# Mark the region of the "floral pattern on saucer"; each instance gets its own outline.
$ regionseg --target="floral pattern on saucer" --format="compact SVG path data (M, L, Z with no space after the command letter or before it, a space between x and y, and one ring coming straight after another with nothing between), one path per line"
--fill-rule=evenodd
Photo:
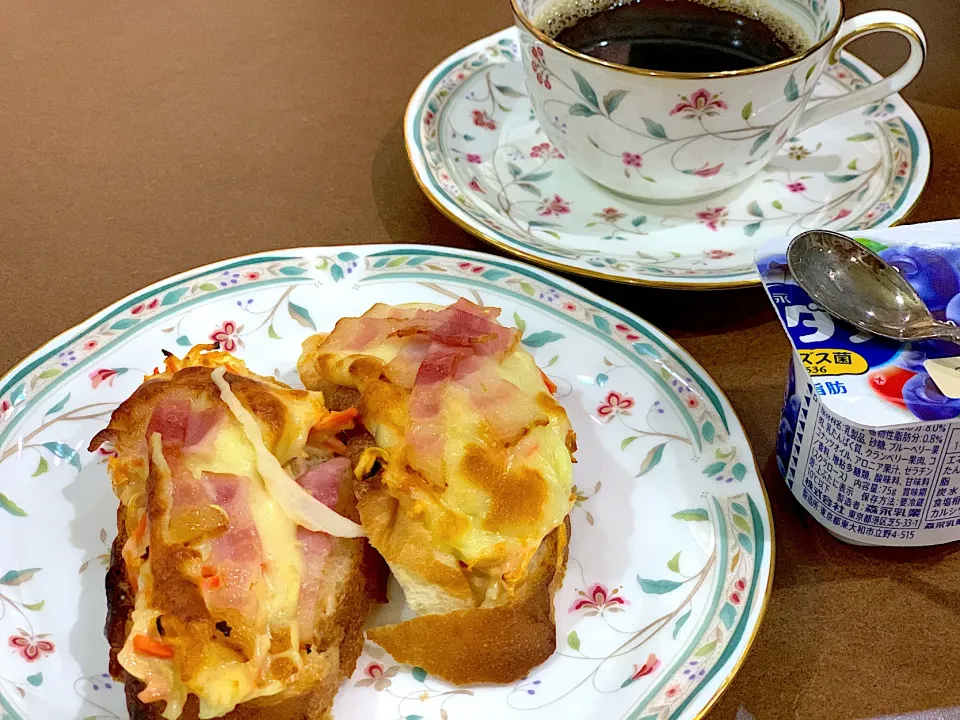
M528 259L565 270L627 282L693 287L735 286L759 282L752 263L755 248L767 237L790 235L816 227L850 231L891 225L903 218L918 198L929 172L929 146L921 123L900 96L839 117L788 140L773 162L751 182L706 200L674 205L646 204L608 191L580 175L542 133L526 96L515 31L512 27L468 47L428 76L411 100L404 131L414 170L427 195L440 209L478 236ZM848 53L838 64L829 66L813 93L813 102L867 85L877 74ZM713 113L735 111L704 82L703 86L663 110L699 122ZM622 152L623 171L643 176L643 153ZM688 171L706 176L718 170L708 162ZM652 120L647 133L660 138L660 130ZM563 112L552 121L562 130ZM770 138L759 131L756 142ZM552 76L543 67L544 83Z
M222 262L166 280L125 299L36 351L0 382L0 546L7 550L0 559L0 718L126 718L123 687L104 673L109 651L102 634L105 605L103 586L117 509L104 466L114 449L85 450L90 438L161 359L161 349L176 351L213 339L227 345L254 370L296 383L295 363L302 341L314 331L329 329L342 314L359 314L375 302L449 302L460 297L502 308L501 320L519 329L522 343L551 378L578 434L570 558L565 580L555 599L558 645L555 655L516 684L454 687L417 668L398 663L368 641L352 677L342 684L333 714L341 720L473 720L490 717L548 720L562 708L574 717L693 720L730 680L756 634L770 588L772 568L772 518L742 426L712 380L675 343L633 315L566 280L515 262L477 253L410 246L294 249ZM381 611L397 612L397 601Z

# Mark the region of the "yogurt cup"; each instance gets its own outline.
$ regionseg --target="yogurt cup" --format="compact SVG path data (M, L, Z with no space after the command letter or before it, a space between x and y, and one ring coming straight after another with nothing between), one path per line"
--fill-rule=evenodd
M785 256L789 238L767 242L757 251L755 263L793 349L776 448L778 466L794 496L820 523L841 540L857 544L891 546L924 546L960 540L960 400L944 396L922 365L928 359L960 356L960 345L939 339L905 344L867 334L821 310L791 278ZM960 324L960 219L851 234L897 267L938 319Z

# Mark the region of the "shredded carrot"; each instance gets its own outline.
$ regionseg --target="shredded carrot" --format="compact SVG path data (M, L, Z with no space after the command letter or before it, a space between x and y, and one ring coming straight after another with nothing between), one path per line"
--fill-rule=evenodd
M154 657L166 659L172 658L174 654L173 648L169 645L161 641L153 639L147 635L142 634L134 635L133 642L133 647L136 652Z
M338 437L332 437L325 440L321 445L335 453L346 455L347 453L347 447Z
M313 429L318 430L336 432L353 428L355 420L358 414L357 409L352 407L344 410L331 412L316 424Z
M557 388L556 384L541 370L540 371L541 376L548 390L552 395L556 395Z

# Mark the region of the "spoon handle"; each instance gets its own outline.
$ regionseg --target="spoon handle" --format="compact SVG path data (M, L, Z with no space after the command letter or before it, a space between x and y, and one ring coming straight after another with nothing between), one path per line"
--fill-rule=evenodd
M951 341L960 344L960 327L939 321L937 324L937 335L939 338Z

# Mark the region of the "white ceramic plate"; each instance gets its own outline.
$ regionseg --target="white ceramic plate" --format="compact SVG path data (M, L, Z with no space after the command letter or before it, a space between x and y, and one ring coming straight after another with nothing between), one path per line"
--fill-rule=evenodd
M452 687L414 668L398 665L369 642L352 678L343 684L334 707L337 720L479 720L483 718L697 718L738 669L757 629L770 588L773 557L771 514L743 429L715 383L677 345L642 320L563 279L484 254L411 246L367 246L281 251L217 263L153 285L56 338L17 366L0 384L0 718L126 718L122 688L106 677L108 649L102 634L105 612L104 571L115 530L115 502L106 473L104 453L85 452L90 438L161 359L161 348L177 351L214 338L257 371L297 384L295 364L302 340L315 330L329 330L341 315L358 315L375 302L448 302L459 296L503 309L502 319L521 328L524 344L553 379L578 436L577 501L566 581L556 597L558 652L523 681L507 686Z
M412 97L405 117L405 139L414 174L427 196L446 215L473 234L530 261L566 271L629 283L701 289L759 284L753 261L754 252L767 238L789 236L814 227L851 231L892 225L903 219L917 201L929 175L930 149L925 130L910 106L898 95L827 121L789 140L776 158L754 179L720 195L693 203L664 205L645 204L608 191L580 174L551 146L531 111L519 58L516 28L509 28L460 50L429 73ZM881 77L860 60L845 52L839 63L827 67L811 102L868 85Z

